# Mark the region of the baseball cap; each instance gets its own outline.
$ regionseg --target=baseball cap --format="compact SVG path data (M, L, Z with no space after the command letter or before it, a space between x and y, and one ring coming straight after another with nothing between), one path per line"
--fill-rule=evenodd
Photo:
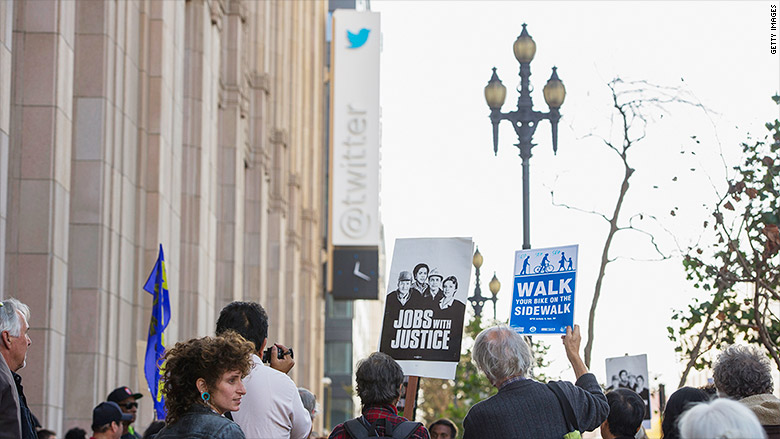
M131 389L125 386L123 387L119 387L113 390L107 397L107 401L118 403L130 397L132 397L137 400L143 396L142 394L138 393L133 393Z
M124 414L116 402L109 401L101 403L93 409L93 417L92 426L93 430L98 427L114 422L120 423L122 421L131 421L133 416L130 414Z
M399 277L398 280L401 281L407 280L410 281L412 280L412 276L410 272L408 271L402 271L399 273Z
M428 275L428 279L432 278L433 277L438 277L440 280L444 278L443 277L441 273L440 274L436 268L435 268L431 270L431 271Z

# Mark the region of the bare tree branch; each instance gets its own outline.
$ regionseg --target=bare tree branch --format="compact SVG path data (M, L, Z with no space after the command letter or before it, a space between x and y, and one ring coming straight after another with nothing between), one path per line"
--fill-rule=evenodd
M637 215L630 217L627 226L620 223L620 216L630 187L629 180L636 170L630 166L628 155L631 149L646 139L649 124L654 120L654 114L669 114L666 106L680 103L698 106L678 87L661 87L645 81L624 81L620 77L606 83L610 93L612 111L609 118L610 123L607 137L599 136L591 133L581 138L596 137L610 150L617 154L622 164L623 175L611 215L555 201L555 192L551 190L552 205L598 216L610 224L602 250L600 265L589 312L588 327L588 337L584 352L584 363L590 368L594 339L595 315L602 288L607 265L620 258L635 260L646 260L620 256L610 257L610 248L617 232L632 230L648 237L651 245L655 252L661 258L649 260L665 260L673 256L673 252L664 251L656 236L635 223ZM677 250L681 252L681 247L674 235L667 228L662 229L673 238ZM649 216L655 223L660 223L656 217Z
M682 247L679 242L676 235L669 230L656 216L648 213L641 212L631 216L629 219L629 225L634 228L633 222L638 216L640 220L647 218L654 221L675 243L675 247L679 253L682 253Z
M675 255L671 254L667 254L662 251L656 241L655 235L642 229L632 226L624 227L620 228L615 232L626 231L632 231L644 235L648 237L652 246L655 251L661 258L659 259L637 259L629 257L618 256L617 259L626 259L638 261L660 261L669 259Z
M564 203L559 203L555 201L554 196L554 192L552 189L550 192L552 201L552 205L556 207L563 207L572 210L594 215L599 217L603 219L608 222L611 221L605 215L599 212L591 210L582 209L578 207L569 205Z

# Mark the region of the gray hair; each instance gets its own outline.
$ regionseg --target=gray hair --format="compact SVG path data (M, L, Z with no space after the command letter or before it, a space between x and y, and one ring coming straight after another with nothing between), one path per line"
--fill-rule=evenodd
M685 439L708 438L719 439L765 439L766 435L764 430L755 414L743 404L726 398L722 398L709 402L699 403L686 411L679 419L680 438Z
M299 387L298 391L304 407L309 413L312 421L319 412L319 405L316 401L316 397L312 392L307 389L303 387Z
M740 345L733 345L726 348L719 356L713 369L713 376L715 385L719 393L732 398L739 399L758 394L773 393L773 382L771 374L772 369L769 361L766 356L755 347Z
M512 376L525 376L532 366L533 358L530 348L521 335L506 326L495 326L484 330L477 336L473 350L473 359L478 368L484 372L490 382L495 385Z
M10 298L0 301L1 306L0 307L0 332L7 331L11 336L16 337L21 336L21 320L17 311L21 312L25 319L29 325L30 311L28 306L18 300L13 298Z

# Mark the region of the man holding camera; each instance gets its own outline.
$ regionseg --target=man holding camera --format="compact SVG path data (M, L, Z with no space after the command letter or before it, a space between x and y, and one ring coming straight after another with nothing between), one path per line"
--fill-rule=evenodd
M286 374L294 365L292 350L280 344L273 344L266 353L270 368L263 363L263 356L266 349L268 329L268 315L258 303L235 301L223 308L217 321L216 334L219 335L228 330L234 331L255 345L257 352L253 356L254 367L244 381L247 393L242 400L239 411L232 413L233 419L241 428L248 439L265 438L278 438L303 439L309 436L312 426L311 417L303 405L296 385Z

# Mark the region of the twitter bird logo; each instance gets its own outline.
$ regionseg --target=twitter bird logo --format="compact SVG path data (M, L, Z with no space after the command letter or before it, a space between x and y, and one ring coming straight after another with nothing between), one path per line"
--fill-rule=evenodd
M348 30L347 35L350 45L348 48L352 49L356 49L362 47L366 42L370 33L370 29L362 28L358 33L354 33Z

